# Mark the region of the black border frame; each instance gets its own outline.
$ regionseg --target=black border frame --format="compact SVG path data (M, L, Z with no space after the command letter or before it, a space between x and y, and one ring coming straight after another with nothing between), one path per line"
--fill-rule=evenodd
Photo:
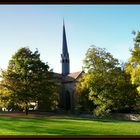
M69 4L76 5L87 5L91 4L98 5L104 5L108 4L112 5L116 4L123 5L131 4L130 5L140 4L140 2L136 1L129 1L121 0L123 1L115 0L96 0L92 1L88 0L83 1L83 0L80 1L76 0L68 0L64 1L60 0L47 0L46 2L40 1L33 1L35 2L29 1L17 1L11 0L13 1L6 1L0 2L0 5L45 5L43 4L50 5L54 5L52 4L59 5L65 5ZM23 139L28 139L32 140L33 139L42 140L46 140L50 139L51 140L56 139L61 140L68 139L74 139L78 140L87 139L101 140L103 139L107 140L114 139L127 139L125 140L134 139L140 139L140 136L0 136L0 139L15 140L20 139L25 140Z

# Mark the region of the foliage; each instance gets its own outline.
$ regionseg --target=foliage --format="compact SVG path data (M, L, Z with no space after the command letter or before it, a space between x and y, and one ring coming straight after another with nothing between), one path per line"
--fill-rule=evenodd
M133 49L129 50L131 51L131 57L130 57L126 67L126 72L130 74L131 76L131 80L132 84L136 85L137 87L138 92L140 93L140 32L137 32L136 36L134 40L134 45Z
M27 112L30 102L35 102L39 103L44 102L46 103L48 108L46 109L50 109L53 105L51 101L56 99L56 93L55 95L56 89L56 85L52 79L52 74L49 70L49 67L47 63L46 64L40 60L40 55L37 49L34 53L28 48L20 48L12 57L10 61L9 62L8 69L4 71L2 70L1 74L2 80L0 85L1 87L0 93L1 95L1 102L3 102L8 108L12 103L14 106L18 106L25 109L26 109Z
M85 73L80 79L80 80L76 85L76 89L77 93L79 96L78 95L79 99L79 108L78 108L81 113L85 113L83 112L87 113L92 112L92 111L94 107L94 105L92 101L90 100L89 99L89 88L87 87L87 83L90 77L88 76L91 76L87 73Z
M87 50L86 56L84 60L84 68L87 72L80 81L81 82L77 84L77 91L81 97L81 95L86 95L89 103L90 99L93 103L93 107L94 107L93 111L96 116L102 116L106 115L111 111L124 111L129 110L130 112L130 107L132 111L136 103L136 98L137 94L135 90L135 86L132 86L130 82L130 77L128 73L127 75L120 65L117 59L115 59L108 51L107 53L105 49L94 47L92 47Z

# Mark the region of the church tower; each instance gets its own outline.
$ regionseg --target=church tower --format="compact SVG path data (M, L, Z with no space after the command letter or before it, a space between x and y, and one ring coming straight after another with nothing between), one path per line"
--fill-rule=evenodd
M70 63L68 50L66 36L65 28L64 21L63 22L63 34L62 49L61 59L62 67L62 75L64 75L64 76L70 73Z

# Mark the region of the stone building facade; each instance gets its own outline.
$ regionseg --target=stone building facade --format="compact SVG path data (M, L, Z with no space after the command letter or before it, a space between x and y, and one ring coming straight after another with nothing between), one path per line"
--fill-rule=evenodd
M64 76L64 75L56 73L54 73L55 78L57 81L58 82L59 82L61 89L61 91L59 97L59 102L60 100L59 104L61 105L59 105L61 109L69 111L74 111L76 108L78 104L78 94L76 92L76 83L80 81L79 80L82 76L85 73L82 71L77 71L79 72L69 73L69 74Z

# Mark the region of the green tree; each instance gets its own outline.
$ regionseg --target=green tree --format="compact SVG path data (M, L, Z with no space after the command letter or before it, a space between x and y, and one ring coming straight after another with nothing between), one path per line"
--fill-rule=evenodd
M89 81L90 75L88 73L84 73L84 74L80 79L80 80L76 85L76 90L78 95L79 95L78 97L79 101L78 99L79 103L78 101L79 105L78 108L79 112L83 113L86 112L86 113L88 112L92 112L94 108L94 106L93 101L89 99L89 89L87 85L88 81Z
M139 96L136 90L136 86L131 84L130 77L130 75L126 73L124 69L121 68L123 67L116 67L116 68L108 73L107 72L108 82L106 80L105 88L107 88L109 93L108 98L112 101L112 105L110 107L111 113L113 110L113 112L130 113L134 112L136 107L136 106Z
M40 104L45 102L45 105L46 103L49 110L57 101L57 97L56 90L57 92L57 87L52 77L52 73L49 69L49 68L48 64L41 61L40 59L40 55L37 49L34 53L28 48L21 48L14 54L9 62L9 64L7 70L1 72L1 76L2 80L0 85L1 87L0 93L1 95L1 102L5 104L8 107L12 105L20 107L25 109L26 114L28 114L28 110L30 102L36 102L40 107Z
M140 93L140 32L138 31L135 38L134 39L134 45L133 49L129 50L131 51L131 57L130 57L126 67L126 72L130 74L131 76L131 81L133 85L134 83L137 87L138 92Z
M140 108L140 98L139 100L140 96L140 33L139 31L137 32L132 33L136 36L135 37L133 40L134 40L134 46L131 50L130 48L131 55L129 59L127 64L126 65L125 69L126 73L130 74L131 78L131 82L136 88L139 95L137 98L137 104L136 108L139 112Z
M86 56L84 60L84 69L86 73L77 85L77 91L81 97L85 96L88 101L88 103L90 99L93 103L94 108L93 111L96 116L102 116L112 111L117 111L128 110L133 106L135 105L135 101L133 101L133 100L137 94L135 91L135 87L132 86L130 82L130 76L126 74L124 70L121 67L117 59L116 59L108 52L104 49L95 47L90 47L92 48L89 48L86 54ZM133 92L136 94L129 94Z

